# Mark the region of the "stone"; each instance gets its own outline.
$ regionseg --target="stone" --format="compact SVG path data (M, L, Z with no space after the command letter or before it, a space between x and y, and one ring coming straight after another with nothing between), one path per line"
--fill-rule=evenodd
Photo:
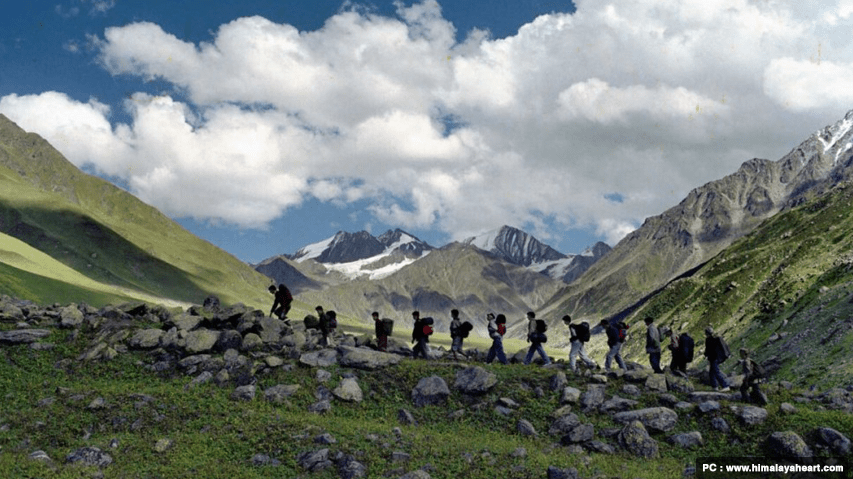
M192 355L207 352L213 349L219 337L219 333L220 332L204 328L200 328L188 333L185 339L186 341L185 349L187 353Z
M337 440L332 435L328 433L324 433L314 438L314 443L319 444L327 445L336 444Z
M157 347L160 345L161 337L165 334L163 330L159 329L144 329L136 332L128 341L128 347L135 349L152 349Z
M668 437L667 441L672 444L687 449L696 448L704 445L703 439L701 433L697 431L677 434Z
M743 406L737 410L736 415L740 420L742 422L747 425L755 425L763 423L768 416L767 410L763 408L754 406Z
M547 479L579 479L578 472L575 468L570 468L562 469L555 466L549 466L547 470Z
M821 427L816 430L814 434L817 440L817 442L829 448L836 456L845 456L851 453L851 441L844 435L835 429L827 427Z
M329 458L329 449L325 448L317 451L306 451L298 455L296 459L299 466L311 472L317 472L333 466L333 464Z
M581 424L573 428L561 437L561 444L566 445L580 443L592 440L594 436L594 427L592 424L586 423L585 424Z
M638 401L619 397L614 395L612 398L606 401L599 406L599 411L607 413L613 413L627 411L635 407L638 403Z
M516 429L518 433L524 436L529 436L538 437L538 434L534 426L528 421L524 419L520 419L517 424Z
M232 393L231 396L231 400L248 401L252 401L256 394L256 385L245 385L237 387Z
M398 364L403 358L402 356L390 353L377 351L365 348L358 348L345 346L341 346L339 349L341 356L338 363L343 366L348 367L365 370L375 370L380 369Z
M84 320L84 315L76 305L72 304L60 309L59 313L60 317L60 327L67 328L75 328L81 326Z
M688 395L688 401L692 402L699 403L706 401L721 401L725 400L727 401L731 399L731 394L727 393L711 391L695 391Z
M356 379L354 378L344 378L332 392L334 396L342 401L360 403L363 399L363 393Z
M264 396L267 401L277 404L281 404L288 398L294 395L300 389L300 385L289 385L279 384L264 390Z
M186 313L182 313L174 317L166 324L170 324L174 326L179 330L185 331L189 332L197 328L202 321L203 317L195 315L191 315Z
M699 411L706 415L707 413L719 411L722 408L719 402L712 400L707 400L709 401L704 401L698 404Z
M678 419L678 414L671 409L664 407L654 407L637 410L627 411L618 413L613 416L614 420L619 423L626 424L635 421L641 422L645 427L654 431L666 432L674 428Z
M411 412L405 409L400 409L398 412L398 420L401 424L408 425L415 425L418 423L414 417Z
M260 349L264 346L264 342L258 334L250 332L244 335L240 347L240 351L252 351Z
M48 456L46 452L42 450L37 450L28 455L29 459L45 463L53 463L52 459Z
M154 446L154 451L158 453L162 453L168 450L174 445L174 440L165 438L157 441Z
M581 393L577 388L569 386L563 388L560 400L561 404L574 403L578 403Z
M445 403L450 394L450 391L445 381L440 376L432 376L421 379L413 390L411 394L413 402L416 407L421 407L429 405L440 405Z
M497 384L497 378L495 374L487 371L483 368L479 366L475 366L457 372L454 388L466 394L475 395L480 395L484 394Z
M367 467L362 463L358 461L351 455L346 455L337 462L338 474L341 479L353 479L365 477L367 473Z
M586 410L590 410L598 408L605 400L605 385L590 384L586 392L580 395L580 406Z
M775 432L770 435L765 442L766 448L770 455L774 457L794 457L798 458L813 457L812 451L801 437L793 431L785 431L783 432Z
M694 387L692 382L687 378L681 376L671 375L667 375L666 378L667 390L679 393L688 394L694 392Z
M264 466L280 466L282 462L266 454L258 453L253 456L250 461L252 465L257 467Z
M560 391L567 386L568 382L566 374L562 371L558 371L557 373L552 376L549 380L549 387L551 391Z
M66 463L73 464L81 464L85 466L90 466L102 468L110 465L113 461L112 456L96 447L84 447L71 452L66 458Z
M724 433L728 433L730 431L730 427L725 419L721 417L714 417L711 422L711 425L714 429Z
M796 414L798 410L797 409L796 407L789 403L785 402L784 402L780 404L779 409L780 413L786 414L787 415Z
M331 402L326 399L317 402L313 404L308 407L308 411L317 414L322 414L331 410Z
M653 391L660 392L667 392L667 382L665 374L650 374L646 379L644 384L646 389Z
M243 344L243 337L237 330L231 329L226 329L221 332L219 337L215 346L215 351L222 351L239 350Z
M619 432L617 436L617 440L620 446L630 453L636 456L647 459L655 458L659 458L659 447L657 441L651 438L643 425L640 421L634 420L625 425Z
M299 361L302 364L312 367L328 367L337 364L337 351L333 349L322 349L322 350L305 353L300 356Z
M432 479L428 472L419 469L402 475L399 479Z
M260 327L260 331L259 336L264 344L274 344L279 342L282 334L286 327L284 321L274 317L265 317L258 319L257 323Z
M17 330L4 331L0 332L0 345L5 344L12 345L33 343L41 339L50 335L52 331L41 329L15 329Z
M580 421L577 415L573 413L569 413L556 419L551 425L548 432L551 435L557 435L561 436L566 434L579 425L580 425Z

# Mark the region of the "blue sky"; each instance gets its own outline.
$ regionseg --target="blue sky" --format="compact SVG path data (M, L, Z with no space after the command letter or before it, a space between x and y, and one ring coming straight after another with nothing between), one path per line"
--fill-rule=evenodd
M691 189L731 173L751 157L778 159L815 131L840 119L853 105L853 53L850 34L853 0L806 6L791 2L717 0L705 2L613 1L434 1L407 2L273 1L268 2L61 0L24 2L3 8L0 24L0 111L25 129L39 133L83 170L106 177L241 259L252 263L329 237L339 230L380 232L399 227L437 246L507 224L523 228L564 253L578 253L600 239L613 245L647 218L677 204Z

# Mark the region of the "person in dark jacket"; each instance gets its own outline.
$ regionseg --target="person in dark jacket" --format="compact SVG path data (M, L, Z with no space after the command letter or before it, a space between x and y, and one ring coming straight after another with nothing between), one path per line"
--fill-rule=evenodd
M502 343L502 338L506 331L506 318L504 314L498 314L496 318L493 313L488 313L487 317L488 325L488 332L490 337L493 341L492 345L486 357L486 363L491 364L496 357L500 363L506 365L508 361L505 354Z
M458 355L461 355L467 358L463 350L463 342L464 340L462 326L463 323L459 317L459 312L456 308L451 310L450 334L452 342L450 352L452 353L454 360L458 360Z
M551 364L550 358L549 358L542 345L544 334L537 331L536 328L536 319L534 311L527 312L528 326L528 332L527 341L531 343L531 345L523 362L524 365L529 365L532 361L534 355L537 351L542 358L545 365Z
M722 343L723 339L716 335L712 327L705 328L705 348L704 355L707 359L709 363L709 377L712 388L724 392L730 391L729 385L720 369L721 363L727 358L725 354L725 348Z
M334 328L331 327L331 320L336 318L336 314L334 311L324 312L323 306L317 306L315 309L317 313L319 325L319 329L322 335L320 345L327 347L333 347L334 345L331 336Z
M421 355L425 360L429 360L429 347L428 345L429 339L428 335L424 333L424 327L427 325L421 320L419 311L413 311L412 315L414 323L412 338L413 342L415 345L412 351L412 357L415 358Z
M741 360L740 363L744 377L740 389L742 400L749 402L751 401L763 406L768 404L767 396L760 390L760 383L763 377L759 372L760 368L756 362L750 358L750 351L743 347L739 352Z
M661 354L661 343L660 332L657 326L653 323L654 319L648 315L644 320L647 327L646 336L646 351L649 356L650 365L655 373L664 373L660 366Z
M684 347L683 349L678 333L673 329L668 330L669 342L667 347L670 351L672 357L670 365L670 370L675 374L687 377L686 371L687 359L684 354Z
M611 324L607 319L602 319L600 325L605 328L607 339L607 344L609 349L605 359L605 369L609 371L613 360L615 360L620 369L627 370L627 368L621 356L621 348L624 341L625 340L620 338L618 325Z
M292 294L284 283L278 285L278 291L273 285L269 286L269 290L274 296L274 301L270 313L270 317L276 315L280 320L287 320L287 315L291 308L291 304L293 300Z
M372 312L372 318L374 322L376 338L377 338L377 349L383 352L387 351L388 337L385 327L382 321L380 320L378 312Z
M572 318L568 315L563 315L562 320L569 329L570 333L570 347L569 362L571 371L577 372L577 366L576 364L578 356L588 368L595 369L599 368L596 362L589 357L586 352L584 346L585 340L581 336L580 332L581 328L585 326L586 333L589 333L589 324L572 323Z

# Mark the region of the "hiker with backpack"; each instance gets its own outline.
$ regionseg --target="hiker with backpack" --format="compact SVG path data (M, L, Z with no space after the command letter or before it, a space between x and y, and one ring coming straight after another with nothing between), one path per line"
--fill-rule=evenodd
M607 338L607 344L609 349L605 359L605 370L609 371L614 358L620 369L628 370L621 356L621 348L626 338L627 325L623 322L619 322L615 325L610 323L607 319L601 319L600 324L605 330Z
M379 318L379 313L374 311L372 317L374 322L375 332L377 340L377 349L383 352L387 351L389 332L389 322L392 320Z
M547 329L547 325L544 320L536 320L534 311L527 312L528 326L528 331L527 340L531 345L525 358L523 364L528 366L533 359L534 353L538 352L542 358L545 365L551 365L550 359L544 350L542 344L548 341L546 334Z
M332 335L336 329L337 325L336 313L333 311L324 312L323 307L318 305L315 309L317 313L319 326L322 336L321 341L321 345L327 347L334 347Z
M740 389L742 400L748 402L754 402L762 406L769 404L767 397L760 389L760 383L766 376L766 371L763 366L750 358L750 351L744 347L739 350L741 360L740 363L744 377Z
M270 285L268 289L274 296L274 301L270 313L270 318L274 315L283 320L288 320L287 315L291 308L291 305L293 298L291 293L284 283L279 284L277 291L275 286Z
M428 347L429 337L433 331L432 325L434 321L429 317L421 319L419 311L413 311L412 315L414 323L412 335L412 340L415 345L412 351L412 357L417 358L420 354L425 360L429 360L429 345Z
M661 337L660 332L657 326L653 324L654 319L648 316L643 319L647 327L646 334L646 351L649 356L649 362L654 372L659 374L664 372L663 371L660 366L661 354Z
M669 331L670 341L668 347L672 355L672 359L670 365L670 370L675 374L687 377L687 373L686 369L687 365L693 358L693 340L686 331L680 335L673 329Z
M726 392L730 390L729 385L721 371L720 366L730 355L729 348L725 340L714 332L713 328L709 326L705 330L705 348L704 355L707 359L709 363L709 377L712 388L722 392Z
M496 356L500 363L506 365L508 361L505 354L502 343L502 338L506 332L506 317L502 314L498 314L496 318L493 313L488 313L487 317L488 325L487 327L489 336L493 341L492 345L488 352L486 359L486 364L491 364Z
M459 312L456 308L451 310L450 334L452 342L450 351L453 355L454 360L458 360L457 353L467 358L463 351L463 345L464 335L468 335L463 329L463 323L459 317Z
M570 334L570 341L571 347L569 357L569 362L570 368L573 372L577 372L576 362L578 355L587 367L595 369L600 367L586 354L584 344L590 340L590 327L588 322L572 323L572 318L568 315L564 315L562 319L565 325L569 328Z

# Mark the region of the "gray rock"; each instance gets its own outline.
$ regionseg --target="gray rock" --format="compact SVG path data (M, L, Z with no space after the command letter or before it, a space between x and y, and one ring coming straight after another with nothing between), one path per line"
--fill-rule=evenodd
M321 350L302 354L299 359L302 364L313 367L328 367L337 364L337 351L333 349L323 349Z
M556 419L551 425L548 432L551 435L557 435L561 436L566 434L576 427L580 425L580 421L577 415L573 413L569 413Z
M327 371L322 369L318 369L315 373L315 379L319 382L324 383L330 380L332 376L330 372Z
M257 467L264 466L280 466L282 462L266 454L258 453L253 456L250 461L252 465Z
M851 441L844 435L835 429L827 427L822 427L815 430L815 435L819 443L827 447L835 454L839 456L847 456L851 451Z
M638 403L638 401L629 399L622 398L618 396L613 396L612 398L606 401L599 406L599 411L607 413L613 413L627 411L635 407Z
M711 420L711 425L714 429L724 433L728 433L730 431L730 427L724 418L720 417L716 417Z
M393 451L391 455L391 462L409 462L412 458L411 454L407 453L403 451Z
M283 403L288 398L297 393L300 388L300 385L289 385L279 384L268 388L264 392L264 396L267 401L278 404Z
M737 410L736 415L740 420L742 422L747 425L755 425L763 423L769 415L766 409L754 406L743 406Z
M666 432L674 428L678 419L678 414L671 409L663 407L649 408L631 411L627 411L618 413L613 416L614 420L619 423L626 424L635 421L641 422L645 427L654 431Z
M632 384L625 384L621 390L624 394L634 397L639 397L642 393L640 389L636 385Z
M617 440L620 446L627 451L636 456L647 459L659 457L659 447L657 442L649 436L647 431L641 422L635 420L624 426L619 432L617 436Z
M562 469L555 466L549 466L547 470L547 479L579 479L578 472L575 468L570 468Z
M551 391L560 391L567 386L568 383L566 375L563 371L559 371L552 376L549 381L549 386Z
M699 409L702 413L706 414L710 412L715 412L720 410L721 406L719 402L712 400L707 400L709 401L704 401L698 404Z
M792 457L801 458L814 456L812 452L805 442L799 435L792 431L785 431L783 432L774 432L766 439L766 448L770 455L774 457Z
M323 399L313 404L308 407L308 411L317 414L322 414L331 410L331 403L328 399Z
M712 391L695 391L689 394L688 401L692 402L699 403L707 401L721 401L725 400L727 401L731 399L731 394L727 393L718 392Z
M337 440L329 433L325 433L320 435L319 435L314 438L314 443L319 444L327 445L336 444Z
M219 331L209 330L205 328L200 328L188 333L186 337L186 344L185 349L188 354L192 354L203 353L212 350L216 343L219 337Z
M102 468L110 465L113 461L112 457L107 453L102 451L96 447L84 447L71 452L66 458L66 463L75 464L81 464L85 466L92 466Z
M628 382L637 384L641 383L645 383L648 377L652 374L652 370L642 369L633 369L624 373L623 378Z
M59 310L60 320L59 327L68 328L75 328L81 326L84 320L84 315L76 305L72 304Z
M797 412L797 408L791 404L786 402L782 402L784 403L781 403L779 409L780 413L782 413L787 415L796 414Z
M342 459L337 462L338 472L341 479L353 479L365 477L367 474L367 467L350 455L345 455Z
M704 442L701 433L697 431L693 431L685 433L677 434L668 437L667 441L672 444L686 449L695 448L704 445Z
M522 419L518 421L516 428L519 434L526 436L530 436L537 437L538 433L533 425L528 420Z
M665 374L650 374L646 379L645 383L645 388L652 391L661 392L667 392L667 382Z
M421 379L413 390L411 394L413 402L416 407L421 407L429 405L439 405L445 403L450 394L450 391L445 381L440 376L432 376Z
M414 417L411 412L405 409L400 409L398 412L398 420L401 424L410 425L415 425L418 423Z
M128 341L128 346L134 349L152 349L158 347L160 344L161 338L164 334L164 331L160 329L144 329L136 332Z
M585 424L581 424L573 428L567 433L561 437L561 443L565 445L581 443L592 440L594 436L594 425L587 423Z
M257 322L261 330L259 336L264 344L273 344L279 342L282 334L285 330L286 326L283 320L273 317L261 317Z
M189 332L197 328L202 321L203 317L196 315L192 315L185 312L178 315L174 317L167 323L175 327L180 330Z
M158 440L155 444L153 448L156 453L162 453L173 447L174 443L173 439L164 438Z
M10 345L34 343L40 339L48 336L52 333L48 330L40 329L19 329L15 330L5 331L0 332L0 344L6 344Z
M475 366L457 372L454 388L466 394L477 395L484 394L497 384L497 378L495 374L487 371L483 368L479 366Z
M46 452L42 450L37 450L28 455L29 459L45 463L53 463L52 459L48 456Z
M581 393L577 388L568 386L563 389L560 402L561 404L574 403L578 403Z
M681 376L671 375L666 376L667 389L670 391L686 394L694 392L694 387L692 382L687 378Z
M245 385L237 387L232 393L231 396L231 400L246 401L252 401L256 394L256 385Z
M264 342L261 337L257 333L249 332L243 336L242 341L240 345L240 351L254 351L260 349L264 346Z
M342 366L365 370L375 370L398 364L403 358L402 356L390 353L377 351L365 348L358 348L342 346L337 349L342 353L339 362Z
M584 446L588 451L604 454L615 454L615 449L610 445L600 441L596 440L590 440L585 443Z
M215 351L236 351L240 349L243 343L243 337L237 330L231 329L226 329L221 332L219 337L215 346Z
M587 410L597 409L605 400L605 386L597 384L590 384L586 392L583 393L580 398L580 405Z
M310 472L317 472L333 466L332 462L329 458L329 449L325 448L317 451L306 451L300 454L296 458L297 464L304 469L308 470Z
M356 379L354 378L344 378L332 392L334 396L342 401L360 403L363 399L363 393Z
M431 479L431 476L425 471L420 469L405 474L398 479Z

